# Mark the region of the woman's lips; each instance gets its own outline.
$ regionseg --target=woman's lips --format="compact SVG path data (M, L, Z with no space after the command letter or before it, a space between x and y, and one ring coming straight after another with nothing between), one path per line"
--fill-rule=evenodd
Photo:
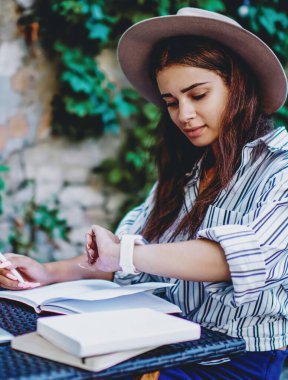
M193 128L189 128L183 129L183 132L190 138L199 137L204 131L204 127L205 129L206 125L202 125L204 126L201 126Z

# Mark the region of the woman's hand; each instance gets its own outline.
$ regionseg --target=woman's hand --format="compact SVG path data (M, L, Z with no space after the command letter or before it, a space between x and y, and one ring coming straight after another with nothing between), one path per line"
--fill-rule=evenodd
M119 262L120 256L120 242L117 236L110 231L100 226L96 225L92 225L88 231L86 235L86 250L88 258L88 263L91 265L95 265L95 269L106 272L114 272L120 270Z
M28 257L21 255L9 253L4 255L8 260L0 265L0 286L7 289L14 290L20 290L33 288L50 283L52 282L50 278L49 273L45 265L41 264L34 260ZM10 269L17 269L24 279L26 283L20 283L15 276L11 273Z

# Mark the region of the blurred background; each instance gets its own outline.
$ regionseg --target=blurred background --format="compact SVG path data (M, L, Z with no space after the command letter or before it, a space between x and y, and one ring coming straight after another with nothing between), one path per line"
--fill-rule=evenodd
M232 17L261 38L273 49L287 70L288 44L288 2L284 0L237 1L229 0L200 0L194 1L154 0L0 0L0 106L1 202L0 241L1 249L31 256L42 262L75 256L83 252L85 232L93 222L114 229L120 218L129 209L142 201L156 178L153 157L156 140L154 131L158 118L158 110L152 105L147 103L129 86L118 67L115 51L119 37L133 23L149 17L174 13L181 7L192 6L219 12ZM275 116L276 125L288 125L288 109L285 105Z

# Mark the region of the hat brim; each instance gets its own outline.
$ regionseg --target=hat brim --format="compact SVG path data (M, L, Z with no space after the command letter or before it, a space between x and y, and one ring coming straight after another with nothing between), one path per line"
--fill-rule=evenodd
M163 104L158 89L149 76L149 66L151 53L155 44L164 39L175 36L188 35L207 37L219 42L228 47L237 54L250 66L256 77L258 82L262 108L265 113L271 114L280 108L285 102L287 95L287 79L281 64L276 56L270 48L260 39L252 33L234 24L205 17L190 16L184 15L175 15L157 17L139 22L128 29L121 38L118 45L118 59L121 67L128 80L134 88L140 92L145 99L159 106Z

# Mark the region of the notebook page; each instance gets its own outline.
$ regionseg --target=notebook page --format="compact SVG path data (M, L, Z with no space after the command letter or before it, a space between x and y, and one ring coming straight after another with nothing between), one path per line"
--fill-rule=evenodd
M7 298L12 299L18 300L24 302L27 300L31 301L35 306L40 305L46 301L44 300L59 300L74 297L81 299L83 294L88 293L110 289L116 289L120 287L117 284L106 280L85 279L83 280L73 281L54 284L41 287L33 289L17 291L0 291L0 298L7 296Z
M124 309L148 308L165 313L180 313L181 311L179 307L174 304L154 295L142 292L141 293L118 297L113 299L91 301L75 300L64 300L57 302L55 302L51 305L47 304L42 309L42 310L67 314L81 313L101 311L108 311Z

